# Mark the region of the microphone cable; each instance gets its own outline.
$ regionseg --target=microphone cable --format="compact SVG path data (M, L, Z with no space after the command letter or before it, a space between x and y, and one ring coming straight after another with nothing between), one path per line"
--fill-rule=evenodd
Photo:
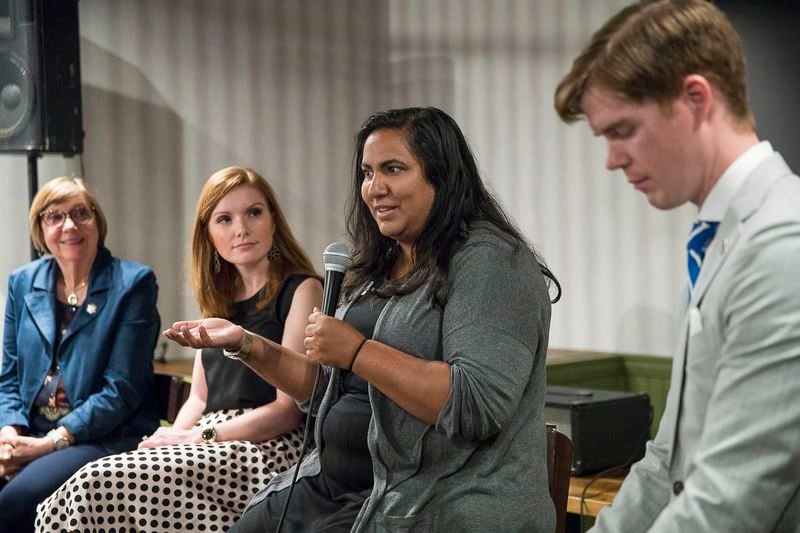
M321 371L321 366L317 364L317 369L315 375L308 410L306 414L306 418L303 438L300 449L297 462L294 468L294 473L290 484L288 490L287 498L284 504L278 524L276 528L276 533L280 533L285 519L292 496L294 488L298 478L300 467L305 455L309 434L309 429L312 424L312 414L314 411L314 404Z
M344 274L352 262L352 256L349 246L342 242L333 242L326 247L323 254L323 262L325 266L325 276L322 312L329 316L334 316ZM321 365L317 364L308 410L306 414L306 425L304 429L303 441L285 503L276 529L276 533L281 531L298 477L301 464L306 452L310 426L312 425L312 416L320 375L322 371Z

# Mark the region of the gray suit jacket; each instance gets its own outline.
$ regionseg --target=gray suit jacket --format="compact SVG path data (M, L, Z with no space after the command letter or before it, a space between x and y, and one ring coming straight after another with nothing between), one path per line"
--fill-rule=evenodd
M648 443L646 455L631 471L612 506L600 513L594 532L800 532L800 295L800 181L776 152L754 170L741 187L725 215L708 250L691 300L684 303L685 310L675 349L670 390L664 415L655 439Z

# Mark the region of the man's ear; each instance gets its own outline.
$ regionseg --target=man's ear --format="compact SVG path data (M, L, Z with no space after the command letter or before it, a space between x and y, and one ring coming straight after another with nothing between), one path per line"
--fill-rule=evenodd
M698 74L692 74L685 77L683 81L681 93L679 97L693 112L695 125L699 125L703 121L711 117L713 110L715 98L715 94L713 88L707 78Z

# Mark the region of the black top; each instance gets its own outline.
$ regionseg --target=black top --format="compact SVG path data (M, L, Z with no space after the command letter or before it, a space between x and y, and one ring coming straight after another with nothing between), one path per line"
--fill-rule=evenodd
M70 412L70 403L65 391L59 362L57 359L58 349L62 340L67 334L70 326L77 312L78 307L69 305L56 300L56 334L53 345L51 367L35 400L29 416L30 424L30 429L33 435L43 435L57 427L59 418ZM42 413L49 408L53 414L48 417Z
M276 397L275 388L240 361L230 359L224 356L221 349L211 348L203 348L201 357L209 392L204 413L220 410L257 407L274 401ZM270 302L265 309L257 309L256 305L260 296L260 292L245 301L235 302L230 321L250 331L275 342L281 343L286 319L290 309L294 293L299 284L311 276L307 274L290 274L283 282L278 290L278 296Z
M77 312L78 307L69 305L56 300L56 334L52 351L53 355L53 359L51 363L51 368L46 377L43 385L38 394L34 403L34 408L31 415L39 411L36 409L41 406L48 406L51 397L55 398L57 407L70 408L69 402L63 387L63 380L61 375L59 362L57 360L58 348L62 339L66 335L73 320Z
M321 450L320 457L321 469L326 478L328 486L333 496L348 492L357 492L371 488L373 481L372 463L367 444L367 432L371 416L371 408L369 399L367 382L352 372L343 371L341 383L342 395L330 409L323 422L322 435L324 446ZM371 294L360 297L352 304L344 318L363 335L367 338L372 338L376 323L387 299Z

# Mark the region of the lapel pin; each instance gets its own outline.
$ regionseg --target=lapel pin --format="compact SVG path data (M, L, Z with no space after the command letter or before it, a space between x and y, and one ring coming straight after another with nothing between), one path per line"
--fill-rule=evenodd
M87 305L86 309L88 314L92 315L96 313L97 309L97 307L95 304L91 303Z

